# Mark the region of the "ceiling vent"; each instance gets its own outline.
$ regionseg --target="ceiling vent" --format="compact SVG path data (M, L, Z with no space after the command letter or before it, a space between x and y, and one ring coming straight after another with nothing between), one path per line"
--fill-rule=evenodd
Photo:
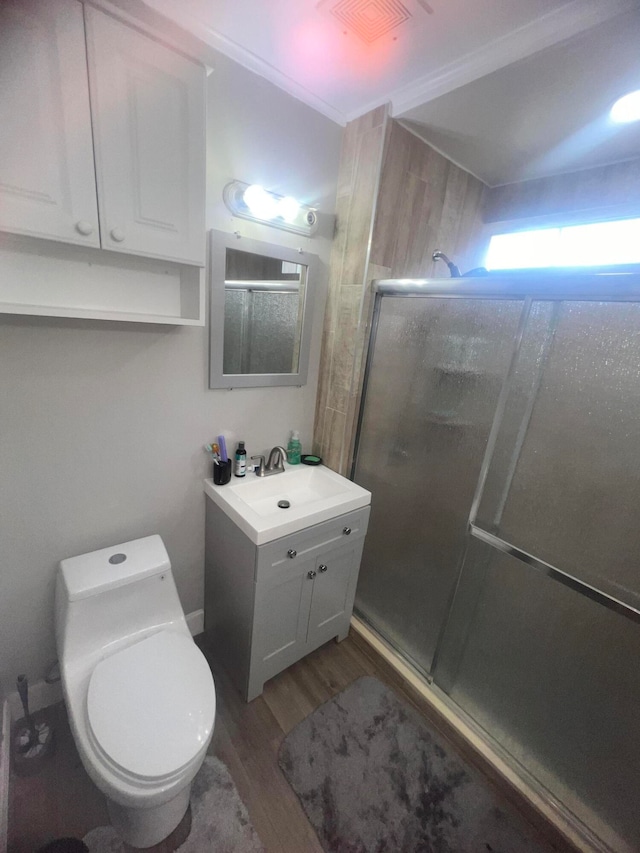
M344 29L355 34L368 44L372 43L384 35L412 18L412 13L406 5L398 0L336 0L322 0L317 6L318 10L329 13L336 19ZM414 4L429 14L433 11L426 0L414 0Z

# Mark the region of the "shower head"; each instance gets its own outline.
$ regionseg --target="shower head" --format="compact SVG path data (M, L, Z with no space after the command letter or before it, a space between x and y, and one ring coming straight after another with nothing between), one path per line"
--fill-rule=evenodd
M450 271L451 278L461 277L460 271L456 264L451 261L445 253L439 250L435 250L432 255L432 259L435 263L439 260L443 260L447 265Z

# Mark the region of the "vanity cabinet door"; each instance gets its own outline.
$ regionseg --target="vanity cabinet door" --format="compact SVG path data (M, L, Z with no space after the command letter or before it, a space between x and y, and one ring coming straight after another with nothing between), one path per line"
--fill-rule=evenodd
M251 654L251 668L248 693L250 700L260 693L265 681L303 657L306 652L309 611L313 587L315 560L303 560L298 563L291 562L285 565L265 583L256 584L256 591Z
M85 11L88 60L102 247L113 251L143 255L203 266L205 258L205 68L117 21L107 14L87 6Z
M356 540L351 544L332 550L317 559L308 625L307 642L310 648L315 648L336 636L346 635L352 611L358 573L363 547L363 540Z
M12 232L95 247L99 246L99 235L82 5L74 0L4 0L0 5L0 229Z

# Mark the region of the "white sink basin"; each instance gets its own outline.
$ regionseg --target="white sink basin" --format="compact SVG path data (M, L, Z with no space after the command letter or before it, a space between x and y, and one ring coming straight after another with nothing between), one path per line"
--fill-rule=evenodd
M284 472L261 478L251 472L243 479L232 478L231 484L216 486L211 479L205 480L205 492L243 531L257 546L370 504L371 493L324 466L287 466ZM288 501L290 505L287 509L278 507L278 501Z

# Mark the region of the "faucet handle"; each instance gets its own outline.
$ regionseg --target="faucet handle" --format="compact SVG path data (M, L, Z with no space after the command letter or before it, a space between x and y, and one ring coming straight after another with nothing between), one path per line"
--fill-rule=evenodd
M250 456L252 461L259 461L259 465L257 470L255 472L257 476L264 477L265 475L265 457L262 455L258 455L254 456Z

